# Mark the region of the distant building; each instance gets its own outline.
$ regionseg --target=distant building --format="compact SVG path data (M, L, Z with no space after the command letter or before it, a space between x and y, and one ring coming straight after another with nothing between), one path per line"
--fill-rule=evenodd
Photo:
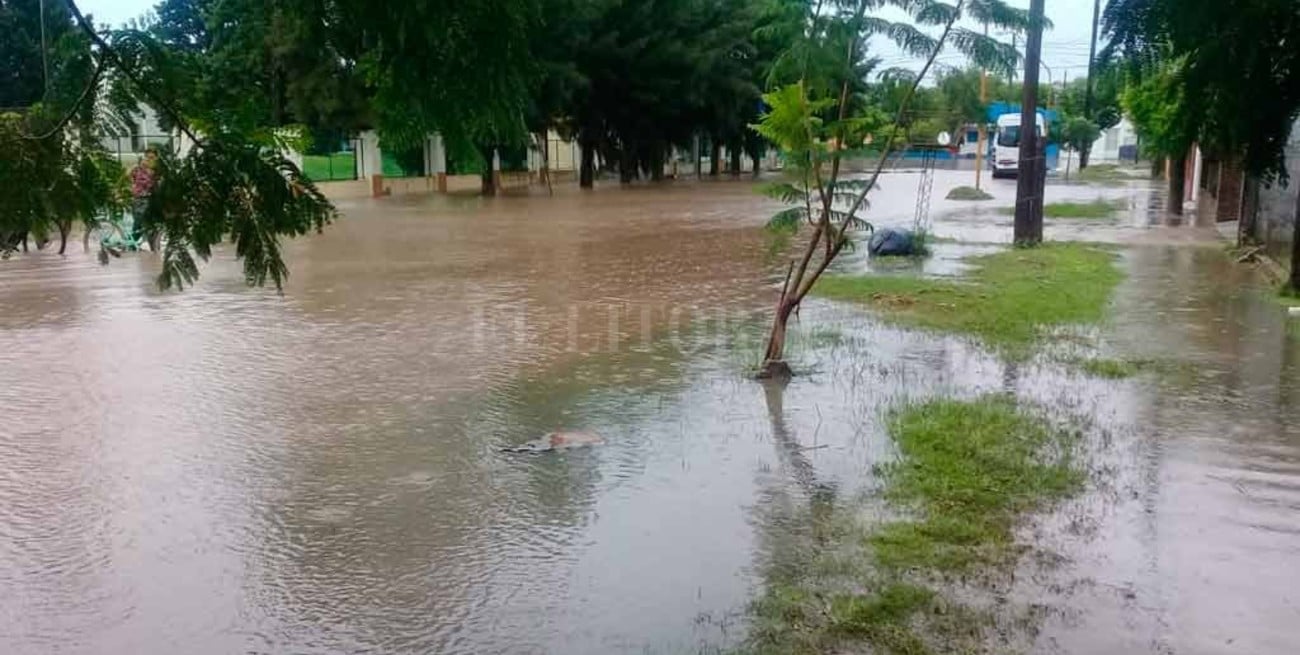
M117 157L124 166L133 166L150 146L174 148L176 144L175 136L163 130L158 123L157 115L151 107L142 105L138 114L133 117L133 123L128 129L111 132L102 139L103 147L111 154Z
M1122 118L1118 124L1102 132L1092 146L1089 159L1090 163L1118 163L1122 161L1135 162L1138 157L1138 137L1133 125L1127 118Z

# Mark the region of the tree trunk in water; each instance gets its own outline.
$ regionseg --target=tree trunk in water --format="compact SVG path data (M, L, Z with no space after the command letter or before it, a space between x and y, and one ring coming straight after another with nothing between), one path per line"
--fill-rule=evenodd
M1078 170L1083 171L1088 167L1090 155L1091 144L1086 144L1079 150L1079 165Z
M1176 156L1170 157L1169 162L1170 169L1168 183L1168 213L1175 216L1181 216L1183 212L1183 204L1185 180L1186 160L1187 154L1183 152Z
M787 334L788 321L794 309L795 305L789 297L784 297L781 302L775 315L766 350L762 367L758 373L758 378L790 378L793 372L784 360L784 347Z
M758 153L751 153L752 163L752 176L757 179L761 173L761 159Z
M715 140L711 140L711 158L709 175L715 177L719 175L720 171L721 148L721 144Z
M539 176L539 180L545 183L549 192L553 193L549 164L549 140L545 131L538 135L541 147L540 150L541 160Z
M1290 280L1288 286L1293 293L1300 290L1300 195L1298 195L1295 210L1295 216L1293 222L1293 232L1291 260Z
M632 151L625 146L620 153L619 162L619 171L620 183L625 184L629 184L635 180L637 176L637 165L636 158Z
M481 173L481 195L488 197L495 196L497 192L494 166L495 154L495 149L491 147L480 147L480 152L485 162L485 166Z
M657 182L661 182L664 178L664 148L657 145L652 148L650 156L650 180Z
M1258 178L1251 176L1246 176L1243 187L1239 216L1239 245L1247 245L1240 240L1245 236L1254 241L1257 234L1258 209L1260 185Z
M729 173L734 177L740 176L741 171L741 166L742 152L740 148L732 148L730 151L730 168Z
M593 188L594 182L594 172L595 164L594 159L595 151L594 144L587 140L583 140L580 145L581 153L580 178L580 188L588 189Z
M58 252L59 255L64 255L66 249L69 232L71 227L70 223L59 222L58 226L60 237L60 246Z

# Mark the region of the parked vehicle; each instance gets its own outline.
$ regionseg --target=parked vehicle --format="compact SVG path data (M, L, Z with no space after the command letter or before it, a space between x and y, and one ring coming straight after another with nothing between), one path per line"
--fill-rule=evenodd
M994 142L992 168L992 174L994 178L1014 178L1018 175L1021 119L1020 113L1006 113L999 116L996 121L996 136ZM1039 139L1047 139L1047 126L1042 112L1036 112Z

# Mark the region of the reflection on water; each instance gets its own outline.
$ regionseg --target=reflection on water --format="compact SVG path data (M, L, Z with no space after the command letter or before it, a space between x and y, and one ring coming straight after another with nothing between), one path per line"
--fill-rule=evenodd
M1300 587L1300 572L1294 564L1300 554L1300 444L1299 341L1288 334L1286 313L1249 269L1235 264L1217 248L1139 248L1124 255L1131 275L1117 297L1113 344L1118 351L1194 362L1197 367L1156 388L1134 384L1125 390L1129 408L1119 413L1134 435L1116 479L1122 501L1086 550L1078 551L1074 571L1093 585L1074 602L1081 608L1053 637L1067 651L1237 653L1288 653L1300 650L1295 590Z
M788 534L808 528L801 509L840 502L869 482L871 466L893 455L880 416L899 399L1007 390L1095 419L1094 433L1114 434L1117 492L1090 537L1047 534L1074 562L1058 575L1091 581L1075 594L1045 601L1073 608L1047 627L1034 649L1215 652L1295 652L1296 508L1300 501L1300 442L1294 428L1296 346L1277 308L1215 250L1159 246L1125 251L1132 277L1121 292L1106 347L1121 353L1189 359L1203 372L1180 387L1137 381L1099 383L1051 365L1010 366L961 339L904 331L876 323L855 308L814 301L802 311L801 331L823 330L800 355L810 373L781 390L741 379L735 356L698 331L673 329L705 317L759 314L769 306L777 271L759 229L770 206L743 184L708 184L539 198L393 199L347 206L342 223L288 247L293 276L283 296L243 288L238 268L219 258L194 290L161 296L150 287L148 254L100 269L91 258L37 255L0 263L0 408L0 642L9 653L231 652L536 653L680 652L733 643L744 635L742 611ZM607 445L560 455L520 456L498 450L558 428L598 431ZM875 209L883 224L906 222L913 200L887 183ZM944 215L935 230L999 235L1002 218Z

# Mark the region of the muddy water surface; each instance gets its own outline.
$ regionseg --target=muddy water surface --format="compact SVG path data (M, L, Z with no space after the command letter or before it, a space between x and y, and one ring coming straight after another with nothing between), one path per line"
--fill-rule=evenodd
M744 607L772 562L788 556L810 498L851 498L891 450L879 414L901 398L1007 390L1092 419L1090 435L1110 434L1114 483L1043 525L1043 539L1069 561L1017 595L1057 610L1025 643L1042 652L1295 653L1300 453L1293 415L1297 349L1280 309L1213 248L1160 245L1125 250L1129 274L1103 342L1113 353L1192 360L1197 372L1181 385L1144 379L1104 384L1051 364L1011 366L961 339L907 332L879 324L855 308L816 302L804 309L796 358L808 374L783 390L757 386L737 374L755 355L746 318L767 308L779 268L758 229L771 207L740 183L491 200L398 198L345 206L345 219L322 234L289 245L292 279L283 296L244 288L236 267L219 257L192 291L163 295L152 290L148 254L99 267L91 257L31 255L0 264L0 553L0 644L5 652L595 653L688 652L727 646L744 636ZM1167 242L1204 240L1141 222L1145 191L1060 188L1060 197L1132 197L1133 213L1101 227L1049 226L1114 241ZM936 233L998 243L1007 218L936 203ZM498 451L556 429L595 430L608 442L597 449L523 458ZM898 174L876 203L883 224L911 221L915 180ZM935 274L959 268L964 245L942 245ZM1071 515L1087 517L1088 531L1061 529Z

